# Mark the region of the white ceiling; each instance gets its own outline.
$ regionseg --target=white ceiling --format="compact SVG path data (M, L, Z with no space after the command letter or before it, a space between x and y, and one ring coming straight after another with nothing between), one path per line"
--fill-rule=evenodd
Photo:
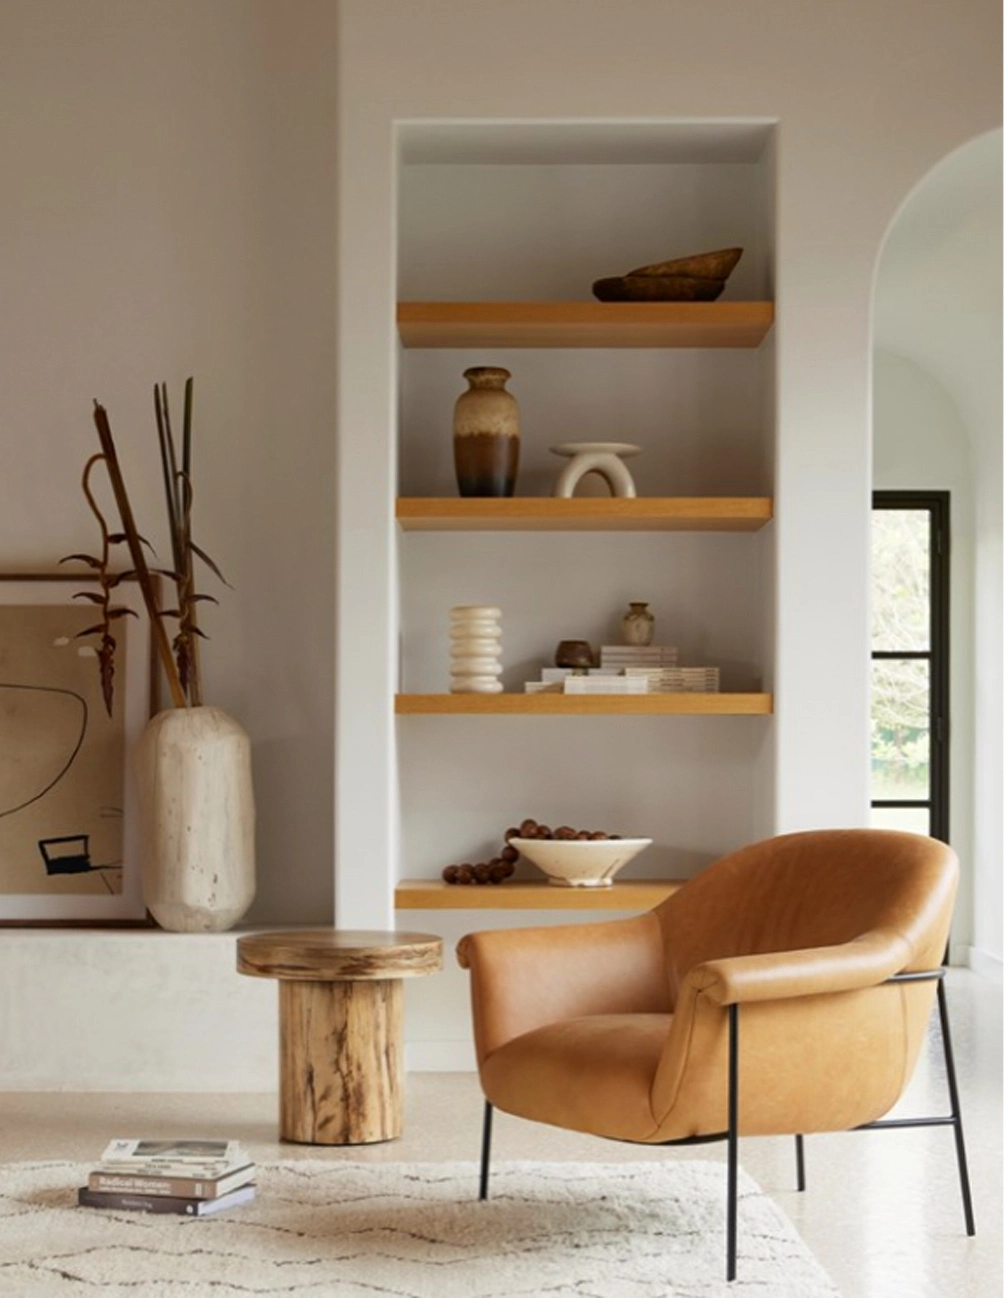
M874 345L901 354L930 372L951 395L974 441L974 450L989 450L988 439L995 439L999 457L1002 365L1002 131L994 131L950 154L928 174L906 201L891 228L879 261L874 300Z

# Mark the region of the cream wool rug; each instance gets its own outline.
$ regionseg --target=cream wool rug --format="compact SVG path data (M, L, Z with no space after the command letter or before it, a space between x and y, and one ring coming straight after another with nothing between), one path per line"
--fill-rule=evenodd
M838 1293L779 1208L740 1172L738 1281L724 1282L724 1164L667 1158L665 1162L625 1164L499 1163L492 1173L492 1199L478 1203L475 1164L367 1164L312 1160L260 1165L255 1203L203 1219L77 1208L76 1187L86 1182L88 1166L67 1162L0 1165L0 1295L8 1298L246 1298L256 1295L350 1298L742 1298L834 1298Z

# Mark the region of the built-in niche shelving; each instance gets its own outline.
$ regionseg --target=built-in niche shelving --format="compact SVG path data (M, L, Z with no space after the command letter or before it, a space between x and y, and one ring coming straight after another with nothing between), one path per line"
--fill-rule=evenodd
M399 181L399 380L397 528L401 634L396 736L402 846L394 904L400 909L643 909L667 896L694 864L771 831L773 771L765 727L773 710L773 457L772 146L769 128L669 127L663 132L550 127L540 136L488 127L456 155L434 125L407 129ZM681 660L721 665L722 693L713 695L583 696L522 693L522 684L565 637L611 642L617 614L627 598L649 598L657 617L657 639L681 644ZM536 814L656 839L613 889L592 891L513 883L482 889L448 887L438 877L442 864L474 858L509 823ZM524 418L518 496L503 500L460 499L454 492L450 424L463 369L476 364L506 365ZM708 303L600 303L588 299L591 279L625 272L631 265L737 243L745 252L721 299ZM448 685L447 609L458 603L492 603L503 607L505 694L451 696ZM640 494L631 500L592 495L557 501L549 493L558 467L547 447L570 439L636 441L645 452L630 463Z

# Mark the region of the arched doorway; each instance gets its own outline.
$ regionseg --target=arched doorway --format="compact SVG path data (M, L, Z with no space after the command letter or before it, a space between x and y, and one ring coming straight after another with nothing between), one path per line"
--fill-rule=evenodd
M907 198L889 230L878 265L874 298L873 404L873 484L878 491L947 491L951 498L951 730L947 737L952 789L949 837L963 861L963 882L956 917L954 958L998 977L1001 969L1002 849L1002 646L1001 221L1001 134L999 130L974 140L940 161Z

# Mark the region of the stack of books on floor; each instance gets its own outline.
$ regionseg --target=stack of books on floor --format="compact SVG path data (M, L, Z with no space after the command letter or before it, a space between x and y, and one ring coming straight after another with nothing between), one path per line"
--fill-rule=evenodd
M223 1140L120 1140L113 1140L104 1151L99 1165L89 1174L87 1185L78 1189L78 1204L88 1207L196 1216L206 1216L253 1201L255 1166L239 1142Z

